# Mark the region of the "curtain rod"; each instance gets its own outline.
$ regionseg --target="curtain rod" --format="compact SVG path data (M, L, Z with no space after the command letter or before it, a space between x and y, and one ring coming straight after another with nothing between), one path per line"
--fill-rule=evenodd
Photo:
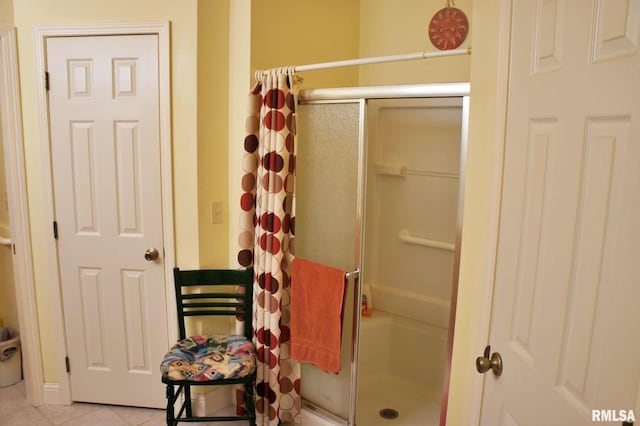
M289 67L282 67L282 69L292 68L295 71L307 71L331 68L372 64L377 63L394 62L421 59L437 57L463 55L471 55L471 47L465 49L451 50L431 52L422 52L385 56L372 57L321 63ZM256 77L260 75L268 75L271 71L278 68L273 68L269 70L256 71Z

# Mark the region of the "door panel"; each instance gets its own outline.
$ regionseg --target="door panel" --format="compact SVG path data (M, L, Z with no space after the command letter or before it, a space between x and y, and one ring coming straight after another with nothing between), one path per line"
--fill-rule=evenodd
M296 185L296 256L334 267L350 271L358 267L360 242L358 200L358 182L360 103L346 103L342 104L318 104L300 105L298 110L300 127L300 134L296 157L297 164ZM325 372L310 364L302 364L302 398L344 419L348 419L349 415L353 327L353 307L355 283L352 279L348 284L344 307L341 353L341 372L337 375Z
M58 233L58 252L73 400L137 406L162 407L164 395L157 366L168 346L163 258L150 262L144 260L145 250L154 246L162 253L162 223L159 132L158 44L157 35L139 36L71 37L47 39L47 65L50 78L49 104L55 209Z
M486 374L481 424L488 425L590 424L594 409L631 410L639 414L640 337L629 324L640 324L640 311L634 306L640 298L636 268L640 205L640 106L636 98L640 91L639 16L638 2L630 1L513 1L511 63L501 218L490 345L504 357L504 372L499 378Z

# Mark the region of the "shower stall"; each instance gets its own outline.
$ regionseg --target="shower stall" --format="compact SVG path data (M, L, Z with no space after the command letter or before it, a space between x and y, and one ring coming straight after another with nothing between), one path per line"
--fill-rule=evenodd
M459 257L469 90L468 83L306 90L301 93L298 111L299 139L297 155L297 173L296 256L346 270L360 272L348 284L343 318L341 372L335 375L306 364L302 368L303 421L306 426L335 424L358 425L439 425L447 387Z

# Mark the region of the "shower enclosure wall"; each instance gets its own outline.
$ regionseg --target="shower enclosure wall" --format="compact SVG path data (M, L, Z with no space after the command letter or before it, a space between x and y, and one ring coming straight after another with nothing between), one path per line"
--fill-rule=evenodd
M300 130L297 157L296 255L348 271L359 270L360 276L348 283L343 324L341 373L337 375L324 372L311 365L303 365L302 396L305 401L304 424L395 425L439 425L443 391L448 382L448 345L457 276L463 167L469 84L456 84L310 90L301 93L298 120ZM362 313L362 295L367 299L369 312Z

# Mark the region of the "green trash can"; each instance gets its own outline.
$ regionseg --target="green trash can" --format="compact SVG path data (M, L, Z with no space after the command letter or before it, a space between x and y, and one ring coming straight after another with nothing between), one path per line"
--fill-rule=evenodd
M12 385L19 382L22 378L21 361L21 350L18 330L8 327L0 327L0 387L4 387Z

